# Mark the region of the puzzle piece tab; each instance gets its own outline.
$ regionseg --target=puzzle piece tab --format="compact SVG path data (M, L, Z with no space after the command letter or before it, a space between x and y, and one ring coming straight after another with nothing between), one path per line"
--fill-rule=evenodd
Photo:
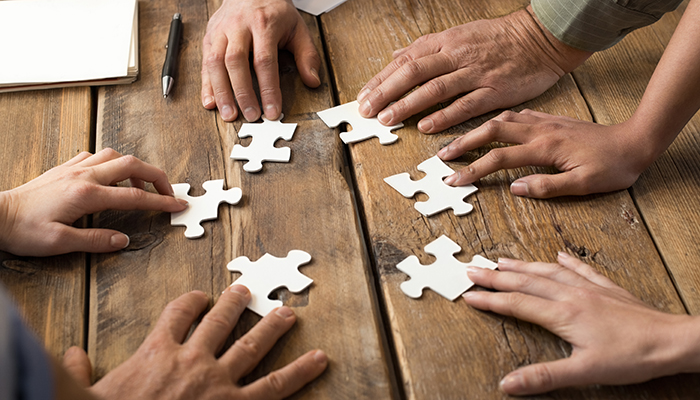
M242 256L235 259L227 265L228 270L243 273L233 284L241 284L250 290L252 297L247 307L259 315L264 316L274 309L283 305L282 301L268 299L269 294L278 288L285 287L292 293L297 293L303 290L311 284L313 280L299 272L298 267L309 262L312 256L302 250L291 250L285 258L279 258L266 254L256 261L252 263L248 257Z
M426 266L421 264L417 256L409 256L398 264L397 268L411 277L411 279L402 283L400 287L407 296L414 298L420 297L424 288L429 288L446 298L452 301L462 294L474 284L468 277L466 269L467 266L474 266L493 270L497 267L496 263L478 255L474 255L470 263L462 263L453 256L460 251L461 247L444 234L424 248L426 253L434 255L437 259L434 263Z
M281 114L279 119L275 121L271 121L263 117L263 123L243 123L238 135L239 138L253 137L252 142L246 147L237 144L233 147L230 158L237 160L248 160L243 168L246 172L253 173L262 170L262 161L285 162L289 162L291 155L291 150L288 146L279 148L274 146L275 142L279 139L283 139L287 141L291 140L297 125L296 123L286 124L280 121L285 115Z
M224 180L212 180L204 182L202 186L207 191L204 195L197 197L192 197L188 195L190 188L188 183L173 184L174 197L178 199L184 199L189 203L188 208L183 211L171 214L171 226L186 226L185 235L188 239L195 239L201 237L204 233L204 229L201 225L202 221L212 220L218 218L218 208L221 203L226 202L233 205L237 204L240 200L242 196L242 192L240 188L232 188L227 190L223 190Z
M429 195L429 200L415 203L414 208L424 215L429 216L447 209L452 208L455 215L459 216L472 212L473 206L463 201L464 198L478 190L474 185L469 185L454 187L448 185L443 182L443 178L455 172L435 155L419 164L417 169L424 172L426 176L419 180L413 181L408 173L402 173L385 178L384 181L394 188L406 198L412 198L418 191Z
M352 131L340 133L341 140L346 144L362 141L376 136L382 145L387 145L393 143L398 139L398 135L391 133L391 131L404 127L403 123L391 126L384 126L375 118L366 118L361 116L358 111L359 105L357 101L354 101L316 113L324 122L328 127L333 128L344 122L352 125Z

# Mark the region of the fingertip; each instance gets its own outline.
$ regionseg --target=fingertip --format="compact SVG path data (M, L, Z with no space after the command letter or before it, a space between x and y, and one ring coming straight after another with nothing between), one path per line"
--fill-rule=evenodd
M444 179L444 183L447 185L452 186L457 180L459 176L458 172L455 172Z
M202 98L202 103L204 108L207 109L213 109L216 107L216 103L214 97L210 95L207 95Z
M295 316L295 314L291 308L284 306L283 306L276 309L275 310L276 314L284 319L288 319Z
M130 237L122 233L118 233L113 235L112 235L110 239L110 244L113 248L118 250L126 248L129 245L130 241Z
M357 101L360 103L362 103L365 98L367 98L367 97L371 91L369 88L363 88L359 93L357 97Z
M230 292L241 295L245 297L249 297L251 296L250 292L248 288L242 285L238 284L234 284L229 288Z
M527 182L519 180L517 180L511 184L510 189L512 194L517 196L530 197L529 186Z
M222 119L227 122L230 122L236 119L237 115L237 110L236 110L232 107L228 105L223 105L219 110Z
M327 366L328 362L328 358L326 354L321 350L316 350L314 354L313 353L313 357L316 363L324 367L324 368Z
M315 88L321 85L321 80L318 72L316 68L311 67L309 70L309 74L311 77L305 84L310 87Z
M273 104L269 104L265 106L264 115L265 113L265 118L271 121L275 121L279 119L280 115L279 107L277 105Z
M523 377L521 373L516 371L509 374L500 381L499 385L499 389L505 393L513 395L522 393L525 386L524 385Z
M420 132L425 133L433 133L435 128L433 120L430 118L425 118L420 121L419 122L417 126Z

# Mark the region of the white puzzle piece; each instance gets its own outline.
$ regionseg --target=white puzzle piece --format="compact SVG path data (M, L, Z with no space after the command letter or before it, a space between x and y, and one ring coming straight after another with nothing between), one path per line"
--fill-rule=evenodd
M478 190L474 185L469 185L453 187L444 183L443 179L455 172L435 155L419 164L417 169L424 172L426 176L419 180L413 181L408 173L402 173L385 178L384 181L395 189L405 197L410 198L419 192L429 195L429 200L415 203L414 208L424 215L429 216L447 209L452 208L456 217L472 212L473 206L463 201L464 198Z
M262 170L262 161L285 162L289 162L291 155L291 150L288 146L279 148L274 146L275 142L280 138L290 142L298 125L294 123L287 124L280 121L285 116L281 114L279 119L275 121L271 121L263 117L263 123L243 123L238 135L239 138L253 137L252 141L247 148L238 144L234 145L230 157L235 160L248 160L243 168L246 172L253 173Z
M398 269L409 275L411 279L402 283L400 287L407 296L414 298L420 298L424 288L429 288L446 298L452 301L462 294L474 284L468 277L466 267L473 266L494 270L498 264L478 255L474 255L470 263L463 263L455 258L453 255L461 251L461 247L443 234L436 240L425 246L425 252L435 256L437 260L432 265L422 265L416 256L409 256L397 265Z
M197 197L192 197L188 195L190 188L188 183L173 184L174 197L178 199L184 199L189 203L187 208L183 211L171 214L171 226L186 226L185 235L188 239L195 239L201 237L204 233L204 229L201 225L201 222L215 219L218 217L218 208L221 203L226 202L233 205L237 204L240 200L242 196L242 192L240 188L232 188L227 190L223 190L224 180L212 180L204 182L202 186L206 191L204 195Z
M282 301L268 299L269 294L280 287L286 287L291 293L297 293L303 290L311 284L313 280L299 272L298 267L309 262L312 256L302 250L291 250L285 258L278 258L269 254L263 256L255 262L251 262L248 257L242 256L235 259L227 265L228 270L243 273L233 284L240 284L247 287L250 291L252 296L251 300L247 307L259 315L264 316L274 309L283 305Z
M339 133L341 140L346 144L362 141L373 137L377 137L382 145L387 145L393 143L398 139L398 135L391 133L391 131L404 127L403 123L391 126L385 126L380 123L376 117L372 118L366 118L361 116L358 111L359 105L357 101L355 101L318 112L317 114L329 128L334 128L344 122L352 125L352 131Z

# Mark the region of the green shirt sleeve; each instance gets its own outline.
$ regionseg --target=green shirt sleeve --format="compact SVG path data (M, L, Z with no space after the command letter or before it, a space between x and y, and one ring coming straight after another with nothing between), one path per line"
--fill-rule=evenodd
M531 0L531 4L535 14L540 21L554 36L567 45L586 51L599 51L609 48L621 40L631 31L653 23L662 17L664 13L675 10L683 0Z

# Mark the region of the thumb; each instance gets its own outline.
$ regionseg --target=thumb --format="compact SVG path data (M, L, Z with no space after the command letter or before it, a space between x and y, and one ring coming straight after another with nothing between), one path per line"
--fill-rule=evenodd
M321 64L321 60L308 29L301 19L297 27L297 31L287 47L294 55L296 65L304 84L310 87L314 88L319 86L321 82L318 72Z
M91 377L92 369L90 361L86 353L83 349L76 346L72 346L66 351L64 355L62 364L72 378L82 387L87 387L91 386Z
M580 175L574 171L569 171L552 175L542 174L531 175L518 179L511 184L511 193L518 196L543 199L562 196L573 195L585 195L593 192L589 186Z
M103 253L117 251L126 248L129 244L130 240L128 236L118 231L106 229L93 229L69 227L64 225L59 233L60 238L55 244L56 249L58 254L80 251L84 252L99 253Z
M588 383L583 375L586 371L578 366L579 364L573 357L566 358L550 362L534 364L515 370L502 379L499 385L501 390L510 395L527 395L543 393L564 387L570 386L574 386Z

